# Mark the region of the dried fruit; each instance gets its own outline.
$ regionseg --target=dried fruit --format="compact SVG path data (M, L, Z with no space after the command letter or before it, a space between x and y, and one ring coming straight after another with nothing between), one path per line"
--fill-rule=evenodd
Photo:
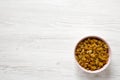
M88 70L94 71L99 69L103 67L107 62L109 57L108 51L109 49L108 50L108 45L103 41L100 39L93 37L89 37L91 38L86 38L80 42L78 44L75 51L75 57L79 64L84 68Z

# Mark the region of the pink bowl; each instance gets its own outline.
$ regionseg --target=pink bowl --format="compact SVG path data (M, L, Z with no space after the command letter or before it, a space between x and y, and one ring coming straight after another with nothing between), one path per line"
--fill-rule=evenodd
M109 56L107 64L104 65L101 69L93 71L89 70L88 70L84 68L80 65L79 64L77 60L76 61L76 57L75 60L79 68L88 73L98 73L106 69L110 63L111 59L111 51L110 47L107 42L103 39L99 37L95 36L88 36L83 38L82 38L77 44L74 51L74 58L75 56L75 52L76 48L79 43L80 42L88 38L96 38L101 40L105 42L108 46L108 52Z

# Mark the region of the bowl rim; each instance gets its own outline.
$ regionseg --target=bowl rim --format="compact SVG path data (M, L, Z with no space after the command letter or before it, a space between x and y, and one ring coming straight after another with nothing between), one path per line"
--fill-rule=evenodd
M79 68L88 73L98 73L106 69L110 63L111 61L111 49L108 43L106 42L108 41L106 41L102 38L98 36L93 36L89 35L91 36L87 36L80 39L75 46L74 53L74 57L75 61ZM105 42L108 46L108 51L109 57L107 62L103 67L99 69L94 71L88 70L82 67L78 62L75 57L75 51L77 47L78 44L82 41L88 38L96 38L101 40Z

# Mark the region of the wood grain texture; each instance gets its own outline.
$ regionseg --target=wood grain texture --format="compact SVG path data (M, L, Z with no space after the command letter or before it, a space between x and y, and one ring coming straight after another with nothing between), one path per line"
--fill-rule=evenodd
M0 80L120 80L120 60L119 56L120 48L119 50L120 44L120 1L118 0L0 0ZM104 71L98 74L89 74L79 70L75 63L74 56L73 57L74 48L77 42L83 37L87 36L90 35L96 35L101 37L105 39L109 43L112 50L112 58L110 66Z

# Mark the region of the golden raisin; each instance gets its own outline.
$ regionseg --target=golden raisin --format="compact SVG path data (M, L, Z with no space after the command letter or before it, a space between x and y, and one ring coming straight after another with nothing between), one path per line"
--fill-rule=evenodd
M107 62L109 57L108 50L108 46L105 42L100 39L92 37L91 38L87 38L78 43L78 44L75 51L75 57L79 64L84 68L88 70L95 71L93 70L97 70L103 67Z

